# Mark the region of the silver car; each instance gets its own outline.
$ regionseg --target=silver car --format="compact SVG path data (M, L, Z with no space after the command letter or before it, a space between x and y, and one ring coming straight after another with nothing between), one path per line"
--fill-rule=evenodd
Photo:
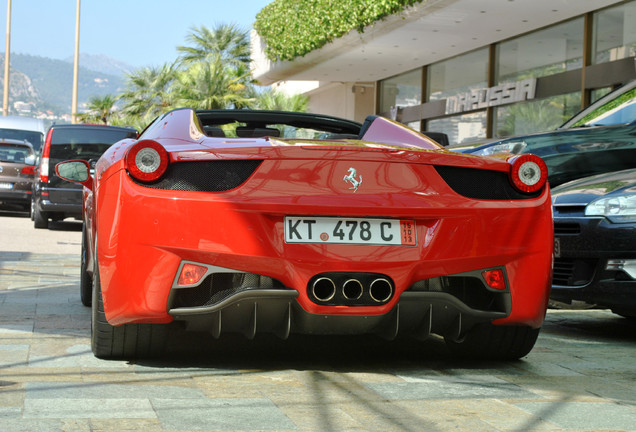
M18 206L28 211L30 208L33 180L34 182L35 156L33 146L27 141L22 141L10 139L0 139L0 204L3 207L13 207Z

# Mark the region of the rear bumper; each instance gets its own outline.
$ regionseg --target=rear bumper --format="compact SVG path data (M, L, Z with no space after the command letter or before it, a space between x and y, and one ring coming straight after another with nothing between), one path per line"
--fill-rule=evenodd
M42 199L39 202L39 206L42 212L51 213L62 213L68 217L74 217L77 219L81 219L82 215L82 204L55 203L48 200Z
M478 321L494 321L500 324L522 324L539 328L544 319L550 285L553 241L549 191L536 199L511 203L479 202L458 196L434 207L432 198L416 194L394 196L378 194L360 200L331 204L335 199L307 196L300 204L294 195L278 189L273 197L258 187L220 193L180 192L148 189L132 183L121 170L100 187L97 198L98 256L106 317L114 325L136 322L155 322L184 321L194 328L225 329L251 334L254 329L283 334L290 332L331 333L402 332L391 328L407 329L411 333L460 331ZM417 227L417 246L290 244L284 242L284 216L289 215L315 215L318 207L324 215L336 215L346 210L346 217L376 216L415 220ZM281 283L282 290L271 292L260 288L237 293L216 305L175 305L175 283L181 265L185 260L273 278ZM385 304L356 306L317 304L308 295L308 284L313 277L324 272L371 272L385 275L393 282L394 294ZM481 296L469 286L454 285L448 292L425 291L426 282L496 267L504 269L507 280L506 289L494 296ZM256 195L252 201L246 197L251 191ZM481 304L485 297L492 304ZM432 328L423 332L422 325Z
M0 202L4 203L15 204L28 205L31 200L31 191L19 190L13 190L9 191L5 190L0 190Z
M458 338L468 329L479 322L487 322L506 317L507 312L480 311L472 309L451 295L444 293L416 292L404 292L397 303L388 313L380 315L323 315L309 313L302 308L296 300L298 293L294 290L248 290L215 305L201 308L176 308L169 311L176 321L185 322L188 330L211 332L214 337L219 337L221 333L241 333L251 340L257 333L271 333L285 340L291 333L331 335L377 334L389 340L406 334L423 340L433 333Z

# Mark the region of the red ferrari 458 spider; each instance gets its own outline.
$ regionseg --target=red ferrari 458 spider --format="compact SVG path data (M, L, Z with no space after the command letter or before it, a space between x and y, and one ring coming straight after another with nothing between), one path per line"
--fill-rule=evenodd
M291 333L352 335L373 333L389 338L407 334L422 339L433 333L443 336L451 351L462 356L516 360L531 351L545 316L551 280L553 226L546 165L535 155L485 157L449 152L424 135L383 117L371 116L363 124L324 115L267 111L178 109L159 117L137 138L115 143L97 162L93 176L86 161L68 161L56 165L59 176L84 185L84 230L81 281L83 303L92 305L92 350L100 358L132 358L160 353L167 323L181 323L186 330L207 330L217 337L224 332L240 332L251 338L263 331L287 338Z

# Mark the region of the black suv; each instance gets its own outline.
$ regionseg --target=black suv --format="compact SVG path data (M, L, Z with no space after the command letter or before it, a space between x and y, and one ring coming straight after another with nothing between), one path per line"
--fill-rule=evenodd
M31 214L35 228L48 228L49 219L62 220L71 216L81 221L82 215L82 186L60 179L55 173L55 167L57 163L67 160L80 159L88 161L92 166L106 150L113 144L125 138L135 138L139 135L135 129L102 125L72 124L74 125L53 125L49 130L41 153L33 188L31 207Z

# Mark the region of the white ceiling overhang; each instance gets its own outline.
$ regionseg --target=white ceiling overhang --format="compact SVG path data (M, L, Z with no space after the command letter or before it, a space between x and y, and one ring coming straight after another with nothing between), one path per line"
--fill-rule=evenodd
M355 30L327 45L292 61L272 62L265 58L263 42L254 31L252 35L252 50L254 77L264 85L287 80L305 80L351 82L377 81L428 64L482 47L620 2L620 0L424 0L421 4L368 26L362 34Z

